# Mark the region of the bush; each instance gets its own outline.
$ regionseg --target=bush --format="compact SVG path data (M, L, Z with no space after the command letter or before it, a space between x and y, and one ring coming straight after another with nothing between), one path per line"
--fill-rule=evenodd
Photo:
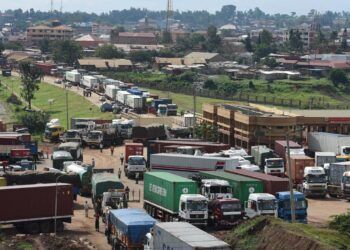
M340 69L332 69L330 73L329 78L336 87L340 84L344 84L344 85L348 83L349 81L347 76L345 72L346 71L344 71Z
M329 224L330 228L334 229L342 233L345 233L350 235L350 211L346 212L348 213L333 216L333 218L330 222Z
M32 133L43 133L45 129L46 124L49 120L50 116L48 113L40 111L36 111L34 112L25 112L18 115L18 119L19 123L28 128L29 132Z
M8 102L6 103L10 103L16 105L20 105L22 104L21 100L16 96L17 95L11 94L12 95L8 97L6 101Z

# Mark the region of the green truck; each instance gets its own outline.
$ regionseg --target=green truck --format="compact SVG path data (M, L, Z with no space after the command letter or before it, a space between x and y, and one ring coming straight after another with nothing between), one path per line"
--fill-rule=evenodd
M176 219L198 225L207 225L208 213L208 202L206 198L198 193L197 188L197 184L196 182L180 176L165 172L146 172L144 176L144 208L151 216L162 221L172 221Z
M104 192L108 192L110 190L124 189L124 186L120 179L114 174L112 173L95 173L97 174L93 174L91 184L92 182L92 193L93 199L102 198L102 196Z
M233 190L233 197L236 198L240 199L240 200L244 205L244 202L248 201L249 195L252 193L263 193L263 184L261 181L251 178L229 173L216 171L209 171L205 172L199 172L199 174L200 178L205 179L219 179L228 181L231 186Z

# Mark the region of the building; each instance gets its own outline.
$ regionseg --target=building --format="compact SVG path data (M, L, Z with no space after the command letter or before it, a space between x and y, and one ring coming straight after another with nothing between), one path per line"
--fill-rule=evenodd
M92 71L104 69L114 69L118 70L127 71L132 69L133 65L131 61L126 59L110 59L90 58L87 58L83 59L79 59L78 62L81 67L82 68L86 70L92 70Z
M38 44L40 41L45 40L71 40L73 37L73 29L70 27L64 25L52 26L42 25L38 25L40 26L35 26L27 28L27 41L34 44Z
M295 33L299 32L301 40L302 40L303 44L303 48L307 50L308 49L314 49L316 41L317 41L317 32L313 26L308 24L306 24L304 23L298 27L290 29L291 30L285 30L284 36L282 36L283 43L289 41L291 32Z
M288 130L290 138L301 143L305 143L307 133L312 131L339 133L344 134L349 134L350 130L350 110L288 110L288 111L273 109L258 105L245 106L236 104L203 104L203 120L209 124L217 126L219 133L220 141L229 144L234 147L243 148L250 151L251 146L263 144L273 148L274 140L284 140Z
M185 65L200 64L206 64L210 62L215 62L224 61L224 58L218 53L200 52L191 52L191 53L185 56L184 59L184 63Z
M111 43L116 44L127 44L148 45L156 45L157 43L156 35L154 33L148 32L119 32L118 28L111 31Z
M99 44L104 43L106 43L103 40L98 37L94 35L88 34L74 40L83 48L95 48L99 46Z

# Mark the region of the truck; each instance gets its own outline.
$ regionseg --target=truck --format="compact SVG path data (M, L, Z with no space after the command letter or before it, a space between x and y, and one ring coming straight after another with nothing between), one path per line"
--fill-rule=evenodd
M287 145L287 141L285 140L276 140L274 144L274 150L276 154L286 162ZM292 149L302 149L302 146L299 144L295 142L290 140L289 143L289 148Z
M168 99L162 98L164 99L154 99L152 102L152 106L157 112L159 108L159 105L165 105L167 106L168 104L172 104L172 99Z
M72 161L74 160L70 152L64 151L54 151L52 155L51 154L52 165L53 163L53 168L60 170L63 170L63 163L66 161Z
M304 179L301 188L301 192L307 197L313 197L313 196L325 198L327 193L327 183L325 171L323 167L319 167L311 166L309 167L305 167L304 172Z
M276 199L277 198L273 195L268 193L252 193L254 194L250 194L247 202L245 202L245 213L246 217L251 218L262 215L266 215L275 216L277 212Z
M81 134L79 130L69 129L71 130L67 130L61 137L60 135L60 141L63 142L74 142L81 143Z
M242 205L247 201L250 194L253 193L263 193L263 185L262 181L247 177L229 173L227 172L209 171L211 172L199 172L199 176L203 179L219 179L228 181L233 191L233 197L238 199L241 201Z
M334 152L315 152L315 166L324 167L324 163L325 164L329 163L328 164L337 162L336 155Z
M136 110L137 111L141 111L143 107L143 100L141 96L135 95L129 95L127 96L126 105L132 109Z
M144 246L145 250L173 249L190 250L203 250L207 249L214 250L228 250L232 248L229 245L223 241L188 223L184 222L165 222L155 224L151 230L146 236L146 243Z
M125 143L125 148L124 155L125 159L124 164L124 172L127 177L129 172L130 177L138 172L143 174L143 173L146 169L146 163L143 157L144 151L144 149L143 144L139 143ZM132 164L129 165L129 158L133 159ZM141 163L140 165L137 163Z
M289 221L290 223L291 219L291 214L290 195L291 195L289 191L285 192L280 192L276 193L277 209L277 217L283 220ZM304 223L306 224L308 220L307 219L307 212L308 204L303 193L296 191L294 191L294 195L295 213L295 218L297 222Z
M194 174L200 171L224 171L224 169L233 169L238 168L239 164L237 159L230 158L214 157L207 157L191 155L180 154L164 153L158 154L152 154L150 161L150 167L151 171L163 171L176 174L188 178Z
M329 165L328 174L328 184L327 186L329 195L332 197L340 197L345 199L350 200L350 163L349 161L347 162L332 163Z
M252 146L251 149L251 154L254 158L254 160L255 164L259 166L262 170L264 167L265 163L265 159L272 158L274 158L273 150L269 148L264 145L259 145L257 146Z
M235 225L242 220L244 216L244 212L243 207L239 199L233 198L224 198L220 199L216 199L208 201L208 225L212 225L215 228L230 228Z
M177 219L182 221L186 221L195 225L206 226L208 217L208 199L197 193L197 184L196 182L180 176L168 173L160 172L146 172L144 176L144 209L155 218L164 221L173 221Z
M67 173L74 173L79 175L80 181L81 182L80 195L85 196L89 196L91 193L91 184L92 172L92 168L89 164L88 166L84 165L83 166L76 163L72 163L66 165L63 170Z
M177 114L178 107L177 104L167 104L167 116L176 116Z
M61 151L66 151L70 153L73 158L74 161L83 161L83 152L80 143L76 142L65 142L67 143L62 143L58 146L58 150Z
M160 116L166 116L168 111L168 108L166 104L159 104L158 106L157 115Z
M133 142L136 142L146 144L148 140L162 139L166 139L167 138L166 129L164 125L160 125L154 124L156 125L152 125L144 127L140 126L136 126L132 128L132 136Z
M282 158L266 158L265 160L264 169L264 173L267 174L272 175L284 177L284 162Z
M117 94L119 90L119 87L114 85L107 85L105 89L105 97L110 100L115 101L117 100Z
M305 167L310 166L314 166L314 159L309 157L305 155L290 155L291 164L291 178L292 178L295 185L302 184L304 179L304 171ZM289 163L288 165L288 160L287 158L286 171L286 172L288 176Z
M81 80L80 83L80 84L83 88L94 89L98 87L98 81L96 77L87 75L84 75Z
M86 146L90 148L99 148L100 145L103 141L103 132L98 130L94 130L90 131L83 136L82 141L83 146Z
M107 216L106 222L107 221L105 234L107 238L108 243L112 246L112 249L143 250L143 245L147 234L155 224L157 221L150 216L141 209L133 208L129 208L125 209L110 210Z
M70 223L73 216L73 194L71 184L55 183L49 184L20 185L0 187L1 204L7 204L0 206L0 224L12 224L20 231L31 234L48 233L53 232L55 223L57 232L63 231L64 226L64 222ZM24 206L23 201L27 201ZM57 194L57 203L55 200ZM57 210L54 209L57 205Z
M311 153L318 152L333 152L337 155L348 156L350 156L350 135L335 134L331 133L319 132L311 132L309 133L308 134L308 149Z
M117 94L117 101L122 104L125 105L126 105L127 101L128 94L129 96L130 94L130 93L126 91L118 91Z
M79 72L75 71L67 71L65 74L65 80L69 82L74 85L79 85L81 80L81 74Z
M46 139L49 139L51 141L58 141L61 135L62 136L64 134L64 130L65 130L63 126L59 125L46 125L44 134Z
M267 175L263 173L254 172L242 169L237 169L233 170L225 170L225 173L226 172L247 177L262 181L263 185L263 192L275 195L276 192L287 191L289 190L289 180L286 178L276 177L278 176Z
M232 198L232 189L228 181L217 179L205 179L201 180L200 190L200 194L204 196L209 200L221 199L224 198Z
M138 176L138 178L142 178L144 174L147 170L146 165L146 161L143 155L131 155L128 157L128 161L127 164L124 169L125 175L126 176L129 178L135 177Z

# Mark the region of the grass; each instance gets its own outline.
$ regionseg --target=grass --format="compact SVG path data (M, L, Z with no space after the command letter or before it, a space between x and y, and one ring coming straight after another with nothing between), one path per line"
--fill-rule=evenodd
M67 122L66 113L66 94L64 89L52 85L44 82L39 84L40 88L35 94L35 98L32 102L33 105L38 108L51 114L51 118L56 118L60 119L62 125L66 126ZM101 113L98 107L87 100L83 97L68 90L68 106L69 108L68 113L69 117L97 117L103 119L111 119L114 117L112 113ZM9 86L15 93L19 94L21 89L21 83L19 77L9 77L11 78L0 77L0 80ZM49 102L49 98L54 100L50 106Z
M26 242L22 242L22 243L17 244L17 248L21 250L30 250L34 249L33 245L30 243Z

